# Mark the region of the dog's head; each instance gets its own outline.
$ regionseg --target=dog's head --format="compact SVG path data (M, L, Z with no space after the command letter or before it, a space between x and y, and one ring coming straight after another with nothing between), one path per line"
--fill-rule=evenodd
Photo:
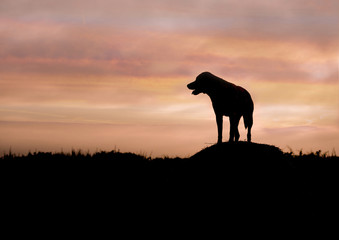
M203 72L197 76L195 81L190 83L187 85L188 89L193 90L192 94L195 95L197 95L201 93L207 93L208 89L212 86L209 80L214 76L211 73L207 72Z

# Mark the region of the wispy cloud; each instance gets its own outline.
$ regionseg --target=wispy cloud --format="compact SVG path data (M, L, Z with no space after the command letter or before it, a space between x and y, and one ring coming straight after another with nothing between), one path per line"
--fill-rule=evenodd
M11 1L3 0L0 4L0 105L2 122L47 122L51 124L98 124L103 134L103 124L114 126L124 123L124 130L138 134L139 138L151 138L148 150L156 142L163 141L165 135L174 141L174 135L169 134L178 131L186 136L194 132L194 126L198 125L200 129L206 127L205 137L213 141L215 126L209 100L204 96L192 98L186 88L186 84L202 71L210 71L228 80L245 87L251 92L256 104L257 132L258 140L270 138L279 140L279 133L272 131L268 134L265 128L280 128L293 125L318 128L326 127L336 129L338 117L338 73L339 33L337 29L339 22L339 1L312 1L300 0L287 2L282 0L264 1L231 1L206 0L170 1L99 0L95 1L22 1ZM193 138L199 138L198 133L186 139L182 146L189 146ZM149 129L152 125L163 126L161 134ZM330 144L339 146L337 141L331 140ZM114 128L117 135L124 132ZM62 135L57 136L62 143ZM320 131L313 131L316 136ZM149 133L141 128L147 128Z

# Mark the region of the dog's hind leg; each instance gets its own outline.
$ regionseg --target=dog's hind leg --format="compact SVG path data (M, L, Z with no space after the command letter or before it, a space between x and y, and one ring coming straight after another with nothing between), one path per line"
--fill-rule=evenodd
M253 115L252 115L253 113L249 114L245 114L244 117L245 128L248 128L247 139L248 142L251 142L251 130L253 123Z
M251 142L251 130L252 126L250 126L248 127L247 140L249 142Z
M229 117L230 121L230 136L229 141L232 142L234 140L236 143L239 139L240 135L238 129L239 119L240 121L241 116L237 115L234 115Z

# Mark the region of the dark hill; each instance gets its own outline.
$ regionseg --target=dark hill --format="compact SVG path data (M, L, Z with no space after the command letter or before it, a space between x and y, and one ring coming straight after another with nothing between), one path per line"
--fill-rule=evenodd
M37 153L21 156L7 155L0 159L1 181L1 188L8 201L20 204L24 201L44 199L44 202L59 208L71 206L76 209L82 209L94 206L104 212L108 209L120 209L148 214L155 209L157 214L183 216L190 218L215 215L222 217L251 218L263 217L268 218L304 218L326 216L333 211L333 207L338 199L337 195L338 173L339 166L337 157L330 158L322 157L318 154L313 154L296 156L284 153L277 147L263 144L239 142L237 143L224 143L208 147L186 159L174 158L163 158L151 159L131 153L109 152L102 152L91 155L78 153L67 154Z
M274 146L263 144L243 142L226 142L221 144L217 144L206 148L195 154L191 157L192 165L199 164L212 169L223 171L233 171L233 175L238 174L245 174L242 172L246 170L246 174L255 174L255 172L268 173L275 171L288 171L289 167L283 152L278 148Z
M231 160L235 160L240 159L244 160L249 159L254 159L258 160L265 159L281 159L283 156L283 152L278 148L274 146L263 144L243 142L224 142L224 143L211 146L204 149L192 156L191 158L196 159L203 159L208 160L208 159Z
M286 158L283 152L278 148L274 146L262 144L244 142L230 143L226 142L221 144L214 145L204 149L192 156L189 160L189 165L192 171L195 171L194 179L199 179L213 186L217 186L221 189L232 181L232 188L239 189L243 194L243 190L252 191L251 194L268 194L268 192L276 194L282 194L282 186L290 182L294 170L290 162Z

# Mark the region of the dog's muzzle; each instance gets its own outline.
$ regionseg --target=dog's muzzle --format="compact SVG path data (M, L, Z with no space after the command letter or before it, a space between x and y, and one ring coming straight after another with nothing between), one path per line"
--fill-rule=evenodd
M187 85L187 87L188 89L193 90L195 89L194 82L190 83Z
M202 92L195 88L197 87L195 85L193 81L192 83L188 84L187 87L188 89L193 90L195 90L191 93L194 95L197 95L201 93Z

